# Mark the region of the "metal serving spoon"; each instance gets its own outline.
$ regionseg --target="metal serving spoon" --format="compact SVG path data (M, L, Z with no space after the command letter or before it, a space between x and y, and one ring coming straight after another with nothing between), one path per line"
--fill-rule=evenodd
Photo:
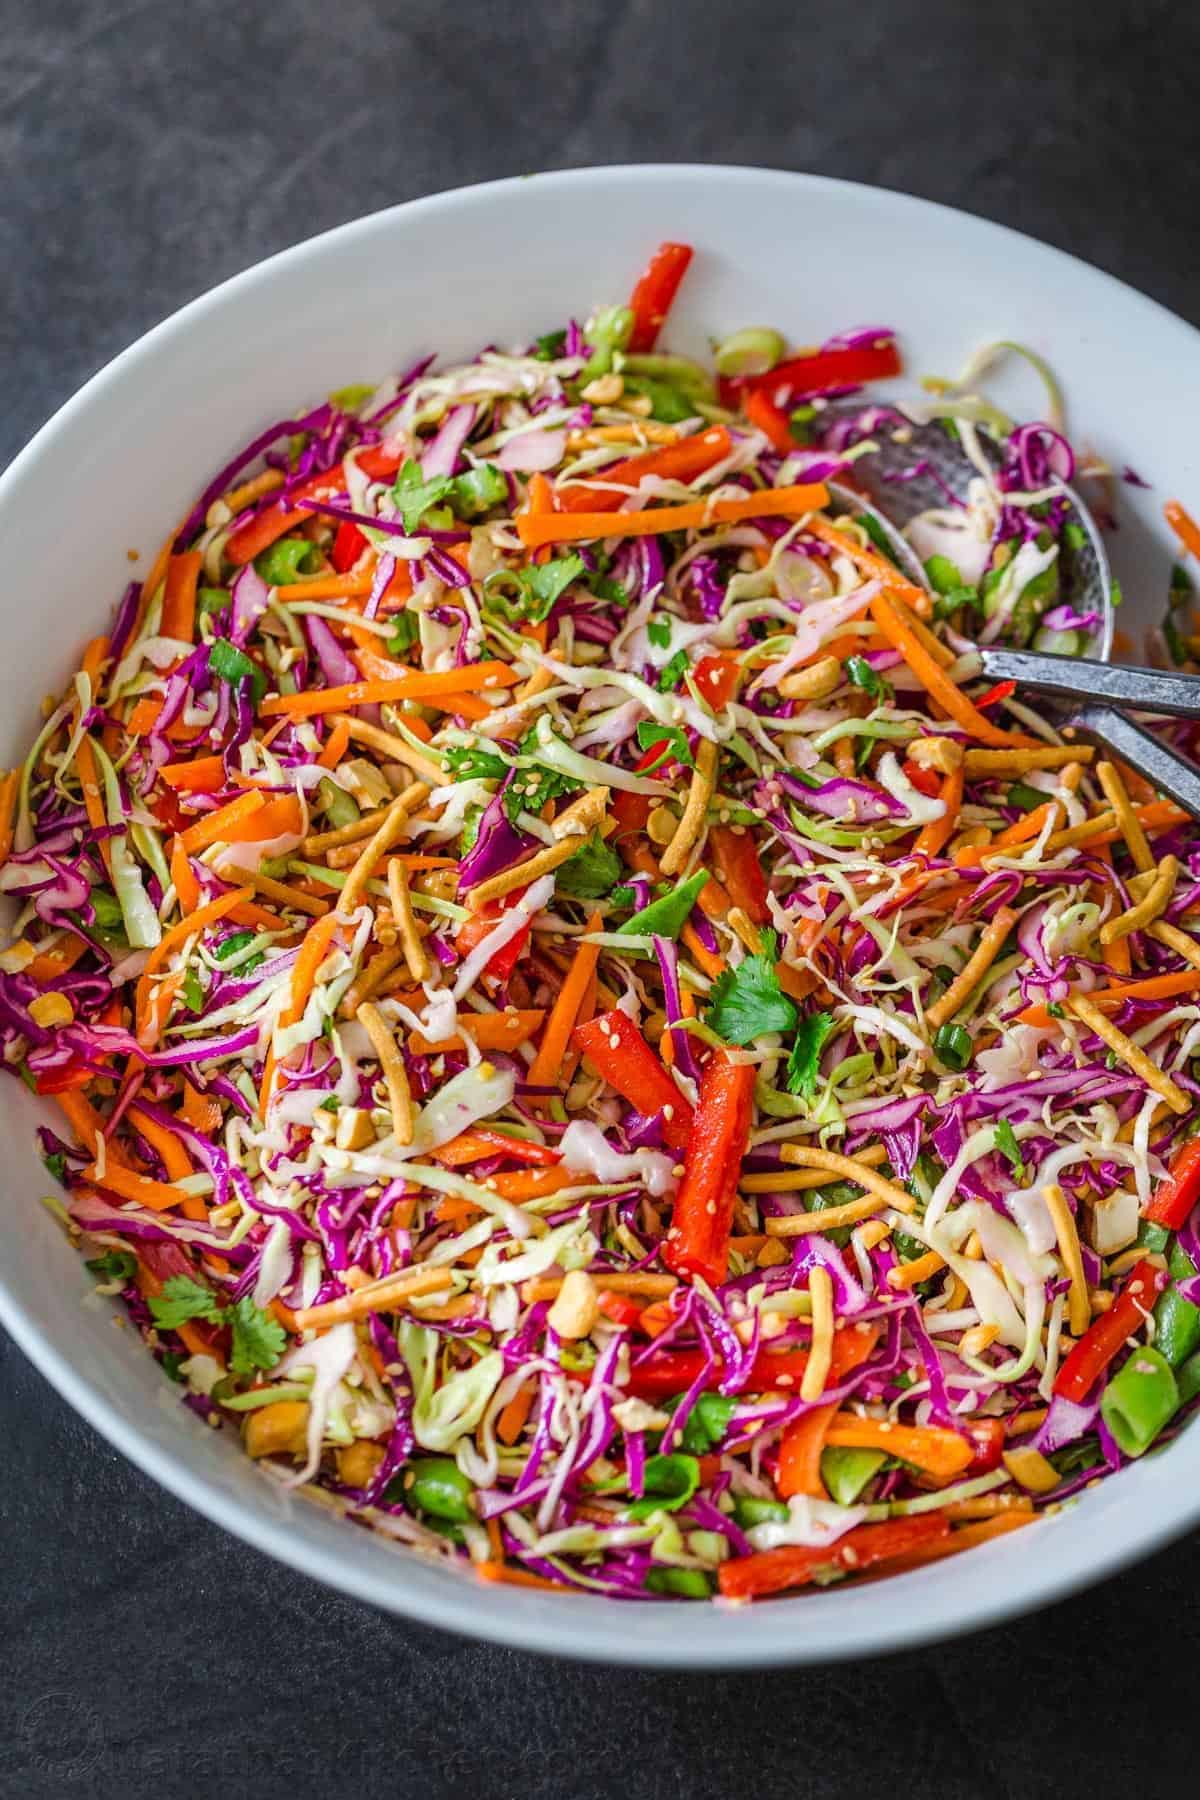
M1073 488L1056 478L1053 484L1068 504L1070 519L1082 529L1077 549L1064 543L1060 551L1061 594L1079 614L1097 613L1100 620L1087 641L1087 657L981 645L981 673L994 681L1014 680L1023 688L1044 695L1067 713L1061 727L1065 734L1079 733L1129 764L1194 817L1200 820L1200 769L1127 715L1126 708L1150 714L1200 718L1200 677L1134 666L1109 665L1114 629L1112 578L1105 547L1094 518ZM928 589L925 569L903 532L918 514L949 505L948 494L963 499L979 472L956 440L937 423L906 423L898 442L890 425L873 434L879 448L855 460L853 475L868 499L841 484L828 482L830 491L849 513L866 511L887 536L905 573ZM978 438L986 455L998 465L1001 453L989 435L981 431ZM858 414L864 409L857 402L836 412Z

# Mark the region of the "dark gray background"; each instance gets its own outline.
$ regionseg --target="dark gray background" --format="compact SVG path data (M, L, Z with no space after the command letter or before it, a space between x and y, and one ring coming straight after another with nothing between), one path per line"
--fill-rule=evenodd
M0 5L0 337L5 373L0 465L93 370L186 299L277 249L359 214L443 187L541 168L630 160L710 160L770 164L875 182L967 208L1065 246L1200 320L1194 172L1200 17L1192 7L875 0L826 7L752 0L726 6L674 0L390 0L4 0ZM143 1800L468 1795L474 1800L702 1799L750 1790L784 1795L932 1794L937 1800L1148 1789L1170 1763L1182 1767L1193 1728L1200 1543L1194 1538L1094 1592L1021 1623L900 1659L831 1670L704 1677L636 1674L551 1664L396 1623L308 1583L223 1535L154 1488L78 1421L0 1337L0 1506L6 1555L0 1610L0 1795L63 1800L82 1794ZM585 224L564 224L563 255L586 257ZM886 312L886 269L863 285Z

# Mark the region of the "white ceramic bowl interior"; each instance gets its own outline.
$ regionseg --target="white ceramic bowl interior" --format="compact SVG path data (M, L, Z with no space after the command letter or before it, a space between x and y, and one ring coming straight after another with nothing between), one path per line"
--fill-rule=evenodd
M87 639L103 626L130 571L127 549L139 548L141 570L212 471L265 424L318 401L333 387L398 370L423 350L458 359L485 342L515 343L625 294L648 254L663 237L689 241L699 250L668 331L674 346L703 353L708 335L769 322L801 344L863 322L897 326L911 373L955 374L980 343L1011 337L1038 347L1063 379L1076 439L1156 484L1152 493L1122 487L1114 560L1133 614L1147 623L1165 595L1169 550L1157 507L1168 492L1200 502L1196 428L1200 337L1180 320L1095 269L998 226L896 194L792 174L733 168L646 166L550 174L462 190L371 216L280 255L197 300L114 360L45 427L0 480L0 557L5 654L0 659L0 762L11 767L32 739L42 694L59 690ZM1200 1517L1200 1429L1189 1429L1166 1452L1101 1484L1062 1515L956 1560L890 1581L736 1609L629 1604L490 1586L420 1559L274 1488L243 1456L233 1437L204 1429L130 1333L111 1330L108 1311L38 1198L48 1184L33 1138L44 1107L12 1079L0 1085L9 1174L0 1203L0 1315L15 1339L66 1399L132 1460L182 1499L262 1550L357 1597L425 1622L531 1649L613 1661L703 1666L812 1661L887 1650L980 1625L1059 1596L1146 1552ZM1020 417L1042 416L1040 384L1027 368L1012 367L994 387Z

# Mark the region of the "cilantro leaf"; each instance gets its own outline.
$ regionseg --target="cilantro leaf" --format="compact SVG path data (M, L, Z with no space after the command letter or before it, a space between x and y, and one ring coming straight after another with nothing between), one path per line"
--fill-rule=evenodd
M661 767L666 760L674 760L686 766L694 766L694 760L684 732L680 727L663 725L653 720L641 720L636 729L636 737L639 747L646 752L653 746L660 746L662 753L657 761L640 770L643 775Z
M659 673L658 690L665 693L676 689L690 666L690 659L685 649L679 649Z
M503 779L508 771L508 765L504 758L497 753L474 745L470 746L451 746L443 753L456 782L474 779Z
M795 1004L781 989L775 967L776 945L774 933L763 933L763 951L745 958L736 969L726 970L713 986L711 1003L706 1014L706 1023L730 1044L745 1045L768 1033L784 1033L796 1026L798 1016Z
M149 1298L149 1308L156 1324L168 1330L196 1318L220 1323L223 1315L215 1295L208 1287L186 1275L178 1275L167 1279L161 1295Z
M436 476L427 481L423 479L420 464L410 457L402 465L398 472L393 489L393 494L400 511L406 533L412 535L417 532L422 518L427 511L446 497L453 487L452 477Z
M502 471L493 464L483 463L471 468L454 478L450 502L457 515L464 518L473 518L508 500L508 483Z
M581 848L560 867L557 874L557 887L560 892L579 898L598 898L608 894L619 880L622 865L616 853L595 833Z
M790 1092L809 1099L815 1092L822 1048L834 1029L834 1020L828 1012L816 1012L805 1016L800 1020L787 1064L786 1085Z
M659 648L665 648L669 645L672 634L672 626L669 618L659 615L655 615L648 619L646 625L646 634L650 643Z
M846 660L845 668L846 673L852 685L858 688L874 700L891 700L894 691L892 687L871 665L864 657L853 656Z
M514 824L522 810L532 815L539 814L548 801L558 798L580 785L554 770L537 767L523 770L505 792L502 802L506 816Z
M42 1160L47 1171L53 1178L61 1184L64 1182L66 1170L66 1159L63 1152L53 1152L45 1155Z
M281 1325L270 1315L258 1308L248 1295L230 1305L223 1316L232 1329L231 1369L237 1374L250 1374L257 1370L268 1370L278 1362L286 1347L287 1337Z
M191 1014L199 1014L204 1008L204 991L197 972L194 968L189 968L184 979L182 993L184 1002Z
M1008 1163L1016 1180L1022 1184L1025 1179L1025 1166L1013 1127L1008 1119L1002 1119L996 1127L995 1136L995 1147Z
M542 361L554 361L565 355L566 333L565 328L543 334L535 340L533 354L536 359Z

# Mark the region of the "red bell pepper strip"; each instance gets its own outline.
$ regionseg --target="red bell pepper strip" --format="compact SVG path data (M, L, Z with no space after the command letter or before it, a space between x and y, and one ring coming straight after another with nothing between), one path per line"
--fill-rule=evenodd
M748 418L767 438L772 447L785 456L798 448L797 442L792 434L787 414L775 404L766 391L753 388L747 392L744 402L744 410Z
M455 939L457 949L465 958L499 924L505 911L520 899L525 890L519 890L488 904L461 925ZM502 980L511 975L524 950L530 934L530 926L527 922L488 960L486 972Z
M724 707L737 691L741 675L741 664L733 657L719 654L704 657L695 664L691 675L700 695L717 711Z
M860 385L866 382L895 376L901 373L902 365L897 346L890 340L879 345L854 348L836 348L786 360L767 372L750 380L746 385L750 390L767 394L776 406L833 389Z
M386 450L380 445L374 445L357 452L355 459L358 468L372 480L391 480L396 474L400 465L399 453Z
M58 1068L39 1073L35 1077L35 1090L40 1095L53 1095L70 1091L90 1085L96 1078L96 1071L73 1062L69 1062Z
M1142 1328L1154 1306L1156 1296L1168 1280L1166 1271L1144 1257L1135 1264L1123 1288L1109 1311L1099 1316L1075 1345L1058 1372L1053 1387L1054 1394L1077 1403L1084 1403L1100 1376L1130 1337Z
M629 1016L618 1007L574 1028L571 1041L586 1056L600 1075L644 1116L671 1109L663 1124L664 1139L673 1148L683 1148L688 1142L693 1122L693 1110Z
M732 1599L750 1599L808 1584L819 1571L830 1569L853 1574L873 1565L929 1546L950 1535L950 1521L938 1512L856 1527L833 1544L823 1547L787 1546L726 1561L717 1572L721 1596Z
M345 573L352 568L367 545L366 537L352 521L344 519L338 526L329 557L337 573Z
M990 1473L1000 1466L1005 1442L1005 1431L1003 1419L987 1417L973 1420L965 1419L961 1421L962 1428L975 1447L975 1454L964 1472L965 1478Z
M973 702L978 709L983 709L1008 699L1016 692L1016 681L1006 680L997 683L984 694Z
M626 1329L633 1329L640 1323L642 1307L628 1295L604 1291L597 1296L597 1304L600 1311L607 1317L619 1326Z
M688 483L728 456L733 446L727 428L718 426L645 454L608 465L593 476L596 485L572 485L556 490L558 510L570 512L616 511L627 497L624 489L636 487L647 475Z
M738 1180L750 1133L755 1072L753 1065L730 1063L723 1053L715 1053L706 1066L701 1080L698 1104L685 1155L684 1173L674 1204L673 1221L662 1251L664 1263L679 1275L702 1276L713 1287L726 1279L732 1218Z
M710 829L708 838L717 877L733 905L742 909L755 925L769 924L770 913L767 901L768 887L753 838L749 832L728 826L715 826Z
M1166 1182L1158 1189L1144 1215L1147 1220L1177 1231L1184 1225L1200 1198L1200 1137L1184 1143L1171 1159Z
M629 302L633 317L633 325L628 344L630 352L640 353L652 350L693 255L691 246L666 241L656 251L635 286Z
M663 1399L682 1393L705 1374L704 1391L716 1391L727 1373L721 1359L712 1361L700 1350L662 1350L632 1369L626 1387L632 1395L646 1399ZM775 1351L763 1346L755 1355L743 1393L798 1390L810 1357L807 1349ZM868 1325L845 1327L834 1335L835 1357L849 1359L836 1365L847 1371L863 1359L862 1345L868 1355L876 1335L875 1328Z
M938 798L942 790L942 779L935 770L923 767L907 759L902 766L902 771L906 779L920 793L928 798Z

